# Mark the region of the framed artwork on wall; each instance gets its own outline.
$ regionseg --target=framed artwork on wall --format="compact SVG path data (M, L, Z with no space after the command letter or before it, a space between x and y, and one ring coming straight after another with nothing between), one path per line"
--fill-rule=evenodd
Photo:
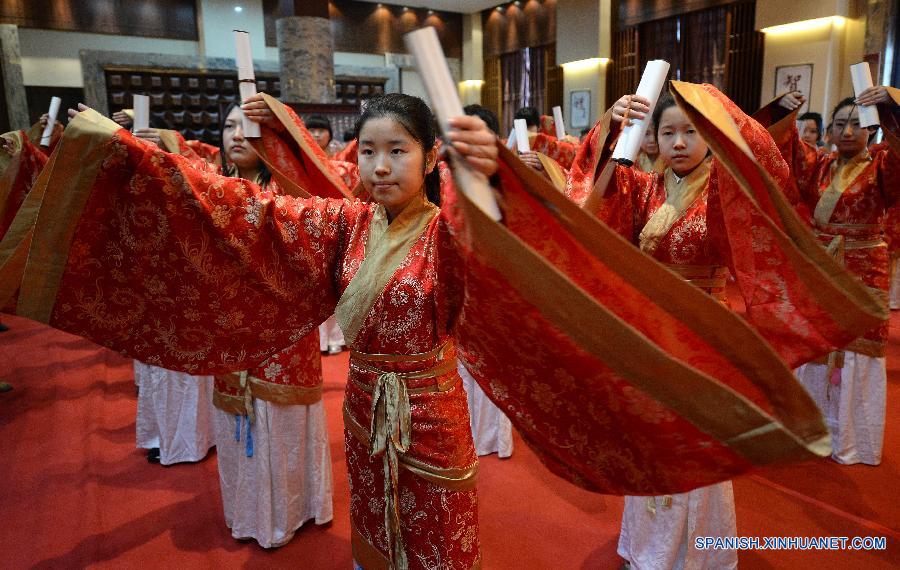
M591 90L574 90L570 92L570 113L571 125L573 129L585 128L590 126L591 104Z
M810 107L811 86L812 82L813 64L800 64L780 66L776 67L775 75L775 87L773 96L777 96L792 91L800 91L807 100L800 109L798 113L802 114L808 111Z

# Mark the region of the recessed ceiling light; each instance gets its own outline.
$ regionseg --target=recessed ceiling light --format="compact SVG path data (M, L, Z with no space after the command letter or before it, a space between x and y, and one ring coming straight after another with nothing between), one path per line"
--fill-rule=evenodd
M234 8L234 12L239 13L241 13L243 10L244 9L240 6L235 6Z

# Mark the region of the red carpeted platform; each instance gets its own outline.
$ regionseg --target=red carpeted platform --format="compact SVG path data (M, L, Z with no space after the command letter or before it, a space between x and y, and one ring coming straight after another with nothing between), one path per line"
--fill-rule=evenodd
M0 548L3 568L152 567L202 568L219 567L350 568L348 497L340 411L347 354L325 358L325 400L329 422L335 486L335 521L323 527L307 524L288 546L268 552L251 543L233 541L224 524L214 454L198 464L163 467L146 463L144 453L134 448L135 391L131 362L86 341L22 319L3 316L11 331L0 334L0 376L14 383L15 391L0 395ZM888 426L883 465L842 467L828 461L770 469L735 481L739 534L746 536L887 536L887 551L749 551L740 553L741 568L768 568L871 569L900 567L900 453L898 400L900 393L900 347L895 334L889 351ZM505 461L490 457L482 459L479 483L481 538L485 569L617 568L621 562L615 553L622 498L589 494L549 474L518 439L513 457ZM893 320L892 333L900 333L899 314Z

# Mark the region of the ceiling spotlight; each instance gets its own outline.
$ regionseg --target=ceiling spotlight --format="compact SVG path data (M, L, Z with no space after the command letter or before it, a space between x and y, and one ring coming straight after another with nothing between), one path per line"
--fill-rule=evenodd
M434 11L430 9L427 12L428 15L433 15L434 13Z
M241 13L243 10L244 9L240 6L235 6L234 8L234 12L239 13Z

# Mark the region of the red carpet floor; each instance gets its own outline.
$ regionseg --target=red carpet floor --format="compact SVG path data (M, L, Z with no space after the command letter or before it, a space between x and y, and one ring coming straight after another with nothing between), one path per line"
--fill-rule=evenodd
M224 524L214 453L201 463L164 468L146 463L144 453L134 448L135 393L131 362L77 338L22 319L3 316L11 331L0 334L0 376L14 383L15 391L0 395L0 565L4 568L143 567L212 568L350 568L348 497L340 412L347 355L325 358L325 400L329 422L335 486L335 520L322 528L308 523L286 547L272 551L232 539ZM739 534L746 536L885 536L888 544L885 551L747 551L740 554L741 568L776 568L859 569L900 568L900 410L900 315L894 316L889 357L888 417L884 461L880 467L842 467L828 461L770 469L734 481ZM617 568L621 562L615 551L622 504L621 498L587 493L549 474L518 438L512 459L482 458L479 483L481 538L485 569Z

